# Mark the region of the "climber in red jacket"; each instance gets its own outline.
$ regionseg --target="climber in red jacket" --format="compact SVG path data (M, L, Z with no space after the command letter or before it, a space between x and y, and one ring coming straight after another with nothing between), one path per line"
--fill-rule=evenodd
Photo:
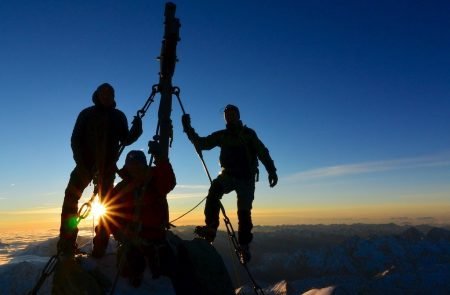
M154 276L159 276L163 267L159 255L166 255L162 251L169 251L166 240L166 232L169 227L169 214L166 196L176 186L176 179L172 168L167 158L162 158L159 145L155 142L149 142L149 151L155 159L155 166L148 167L145 155L142 151L130 151L127 155L124 167L119 171L122 181L116 185L107 204L107 214L102 221L118 241L124 246L121 255L125 255L121 273L129 277L131 283L135 286L139 286L147 261ZM109 238L109 234L101 240L97 239L96 249L105 248Z

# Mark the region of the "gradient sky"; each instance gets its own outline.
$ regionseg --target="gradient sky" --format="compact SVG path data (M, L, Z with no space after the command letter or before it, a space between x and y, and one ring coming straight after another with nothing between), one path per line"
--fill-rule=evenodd
M224 127L222 111L225 104L232 103L240 107L243 122L255 130L269 149L278 169L279 183L273 190L268 187L267 174L262 166L254 206L255 224L355 222L450 222L450 3L445 1L284 1L175 1L181 24L177 64L173 84L180 87L184 107L191 115L193 125L201 136ZM9 228L19 225L31 227L45 222L57 226L65 188L74 163L70 146L70 137L78 112L91 105L91 94L100 83L109 82L115 87L117 105L130 119L142 107L158 77L159 65L156 59L160 51L163 28L164 1L0 1L0 228ZM173 101L174 143L169 154L177 176L178 187L170 196L171 217L175 218L201 200L207 192L208 180L194 151L181 129L179 105ZM155 130L157 100L144 119L144 133L140 140L125 150L145 149ZM213 176L218 172L218 149L203 154ZM203 209L199 208L179 223L194 224L201 222ZM234 216L236 199L233 193L223 199L230 216ZM117 165L123 165L124 154ZM88 188L83 197L90 197Z

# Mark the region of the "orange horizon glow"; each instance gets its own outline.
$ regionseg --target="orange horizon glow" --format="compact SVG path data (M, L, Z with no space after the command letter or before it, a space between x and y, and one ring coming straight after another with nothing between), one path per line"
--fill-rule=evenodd
M341 205L317 206L311 206L300 208L256 208L252 210L253 224L262 226L308 224L332 224L341 223L345 224L358 223L398 223L421 224L450 224L450 204L446 203L439 204L392 204L347 206ZM22 211L0 212L0 231L21 230L42 230L59 228L60 216L60 208L51 208ZM203 208L202 206L174 223L176 226L197 225L204 223ZM229 208L226 212L232 223L237 225L236 208ZM171 221L180 216L188 210L174 209L169 212ZM85 226L92 226L92 214L80 223L80 227ZM105 213L106 218L113 220L115 214ZM222 215L220 224L223 225Z

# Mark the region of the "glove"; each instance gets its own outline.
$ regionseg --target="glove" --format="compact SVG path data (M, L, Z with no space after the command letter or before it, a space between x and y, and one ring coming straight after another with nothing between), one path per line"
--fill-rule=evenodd
M270 187L274 187L277 183L278 181L278 177L276 173L277 172L271 172L270 174L269 172L268 178Z
M131 137L139 137L142 133L143 132L142 125L142 119L138 116L134 116L134 118L132 122L132 126L130 130Z
M148 144L149 149L148 152L153 155L156 156L162 155L161 154L161 148L160 144L156 141L149 141Z
M134 118L132 122L132 128L131 126L132 130L134 128L137 130L141 130L142 133L142 119L138 116L134 116Z
M190 116L189 114L184 114L183 113L182 118L183 131L187 133L188 131L192 129L191 125L191 121Z

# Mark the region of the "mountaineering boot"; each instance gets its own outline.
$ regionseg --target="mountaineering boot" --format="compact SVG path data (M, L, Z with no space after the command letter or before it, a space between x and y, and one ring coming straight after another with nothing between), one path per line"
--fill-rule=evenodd
M197 236L206 240L210 243L212 243L214 240L216 236L216 229L208 226L197 226L194 231L194 232Z
M251 255L250 251L249 246L248 244L244 245L240 245L240 249L238 255L239 253L240 262L241 264L245 264L248 263L251 259Z
M105 254L108 245L109 239L109 234L107 233L105 228L100 224L95 227L95 236L93 239L93 249L91 255L92 257L97 258L102 258Z
M77 214L67 213L61 213L61 222L59 240L57 244L57 249L59 253L68 256L73 256L77 254L78 246L76 242L77 238L78 231L77 224ZM68 210L67 208L63 208L63 211Z

